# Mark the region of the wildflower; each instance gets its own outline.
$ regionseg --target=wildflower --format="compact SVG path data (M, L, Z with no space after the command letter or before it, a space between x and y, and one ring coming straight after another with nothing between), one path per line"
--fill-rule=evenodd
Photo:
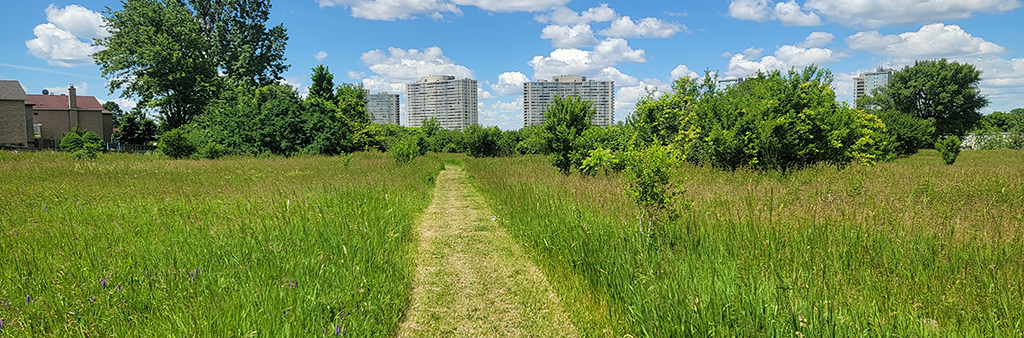
M118 284L117 287L118 291L123 291L123 286L120 284Z
M26 297L26 306L30 305L31 301L31 297L32 296L28 295Z
M95 303L96 299L95 296L92 296L90 300L92 303Z
M9 301L8 300L4 300L3 305L5 307L7 307L9 303Z
M335 335L339 335L341 332L341 327L340 325L336 325Z
M101 278L100 283L102 288L103 288L104 290L107 285L107 281L105 279Z
M4 318L0 318L0 329L2 329L3 328L5 323L5 319Z

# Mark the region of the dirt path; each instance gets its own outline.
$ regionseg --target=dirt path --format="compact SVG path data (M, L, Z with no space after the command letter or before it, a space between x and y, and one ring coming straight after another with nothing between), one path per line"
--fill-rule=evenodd
M433 200L417 224L419 240L411 305L400 328L399 337L492 337L515 336L542 337L574 337L578 335L544 276L508 234L493 219L493 214L478 191L470 185L462 168L449 166L437 177Z

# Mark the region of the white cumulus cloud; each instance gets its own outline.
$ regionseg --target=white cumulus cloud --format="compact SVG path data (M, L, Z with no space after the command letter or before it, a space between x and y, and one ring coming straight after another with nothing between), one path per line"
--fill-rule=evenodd
M490 84L491 89L500 96L517 95L521 95L523 90L523 83L529 82L529 78L525 74L515 71L517 72L505 72L499 75L497 83Z
M796 44L795 46L805 48L818 47L822 47L832 42L834 38L833 34L826 32L812 32L805 40L801 42Z
M93 38L101 38L111 35L103 26L102 15L77 5L69 5L61 9L51 4L45 10L48 22L37 26L32 30L36 38L25 42L26 46L31 54L54 66L73 67L93 64L92 54L102 49L91 45L89 40Z
M671 71L670 75L670 79L674 81L676 79L682 78L688 76L693 79L700 78L697 72L691 70L685 65L680 64L676 68Z
M574 26L562 25L550 25L545 27L542 31L541 38L551 40L554 47L559 48L583 47L596 45L598 41L595 37L590 25L586 24L572 25Z
M382 20L386 21L416 19L422 16L434 19L442 19L447 12L453 15L462 15L461 6L473 6L489 12L537 12L549 10L556 7L565 5L570 0L512 0L508 1L496 0L357 0L317 0L320 7L340 7L351 10L352 17L374 20Z
M813 26L822 24L822 17L845 26L875 29L885 26L900 26L929 23L944 20L969 18L975 13L1005 13L1021 7L1021 0L902 0L898 1L888 0L806 0L799 4L796 0L785 1L759 0L732 0L729 5L729 15L736 19L757 21L776 20L787 26Z
M646 63L645 51L641 49L631 49L626 40L619 38L610 38L601 42L591 51L567 48L561 48L551 52L548 56L536 56L527 63L534 68L534 79L545 79L559 75L581 75L591 77L598 75L605 67L613 67L620 62L635 63Z
M845 39L851 49L858 51L867 51L877 54L906 59L969 56L976 56L997 55L1005 52L1005 48L996 44L971 35L958 26L938 23L924 26L916 32L907 32L896 35L883 35L876 31L859 32L850 36Z
M653 17L643 18L639 22L635 22L628 16L623 16L612 21L610 27L598 32L604 36L628 38L634 37L647 38L670 38L680 31L686 30L685 26L673 23L669 23Z
M387 53L380 50L373 50L362 54L361 59L375 75L363 79L364 86L372 91L386 91L392 93L404 93L406 84L416 82L423 76L438 75L452 75L458 79L474 77L473 71L464 66L458 64L446 57L439 47L434 46L422 50L414 49L405 50L400 48L390 47Z
M321 61L328 57L328 53L327 53L324 51L320 51L313 56L316 60Z
M549 13L535 16L535 18L538 22L545 23L552 22L558 25L573 25L586 24L594 22L608 22L618 17L618 14L606 4L601 4L600 6L591 8L579 13L566 7L559 7L553 10Z

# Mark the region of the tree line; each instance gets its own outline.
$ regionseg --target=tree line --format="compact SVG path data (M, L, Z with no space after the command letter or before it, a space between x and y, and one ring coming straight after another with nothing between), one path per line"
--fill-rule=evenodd
M976 128L1022 130L1021 111L983 117L978 111L989 103L978 88L981 73L971 65L943 60L920 61L893 73L890 83L857 101L855 107L836 101L831 71L814 66L799 70L762 72L744 82L722 89L716 87L717 75L708 72L701 78L678 78L666 95L647 94L626 121L599 128L588 123L594 112L589 102L575 98L559 98L547 110L545 124L504 132L495 127L471 126L463 131L444 130L428 120L421 129L370 123L364 89L358 84L336 83L326 65L312 68L313 83L306 98L281 80L281 74L289 68L283 55L288 37L283 25L268 27L270 1L213 0L122 0L122 9L103 12L110 36L93 42L104 49L94 55L112 92L119 89L124 97L138 98L139 109L126 113L113 109L118 130L115 137L130 143L152 141L159 132L161 150L173 157L215 158L232 154L318 154L331 155L370 150L396 152L396 158L409 159L426 152L458 152L478 156L553 155L553 164L564 173L624 169L631 155L659 145L678 160L728 169L788 170L818 163L844 165L850 163L871 164L911 154L951 137L961 137ZM142 109L155 109L159 114L159 123L148 119Z

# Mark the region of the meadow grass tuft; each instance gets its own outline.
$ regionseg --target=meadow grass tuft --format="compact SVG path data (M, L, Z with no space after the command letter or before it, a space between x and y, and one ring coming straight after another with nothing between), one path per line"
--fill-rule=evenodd
M464 160L504 226L531 251L571 313L576 327L587 336L650 336L654 337L767 336L829 337L868 336L935 337L1024 337L1024 156L1021 151L1005 150L964 152L954 166L944 166L937 152L925 150L914 156L874 167L814 167L786 174L743 171L728 172L686 165L676 170L675 177L687 191L683 197L694 206L654 237L648 236L640 223L638 209L622 191L623 183L619 175L590 177L562 176L542 157Z
M5 319L0 336L267 336L271 337L324 335L393 336L409 300L412 272L410 222L429 202L434 178L443 165L436 157L421 157L401 167L384 154L356 154L352 157L242 158L214 161L171 161L155 156L104 154L92 161L77 161L62 153L0 153L0 317Z

